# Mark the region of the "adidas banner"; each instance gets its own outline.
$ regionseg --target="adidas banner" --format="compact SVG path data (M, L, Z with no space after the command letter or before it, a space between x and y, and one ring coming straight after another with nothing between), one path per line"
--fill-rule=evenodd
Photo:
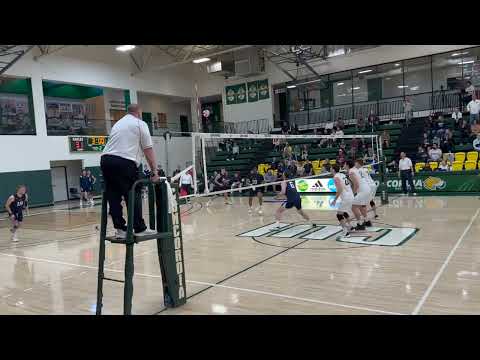
M336 189L333 178L321 178L319 179L299 179L295 180L295 183L297 191L303 193L335 193Z

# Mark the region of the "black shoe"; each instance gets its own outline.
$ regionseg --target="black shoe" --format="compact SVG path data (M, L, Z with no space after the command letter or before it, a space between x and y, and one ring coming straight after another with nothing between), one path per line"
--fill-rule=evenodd
M372 225L371 221L366 221L364 224L364 226L368 227L372 227Z
M374 217L375 219L379 219L377 218L380 216L376 215Z
M357 231L367 230L366 229L364 224L360 225L362 224L357 224L357 226L355 228L356 232Z

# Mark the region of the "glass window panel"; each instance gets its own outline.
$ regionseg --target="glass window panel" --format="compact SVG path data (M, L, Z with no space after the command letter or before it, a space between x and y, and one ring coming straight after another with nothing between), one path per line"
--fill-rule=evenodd
M463 76L466 81L470 80L474 86L478 89L480 86L480 47L475 48L467 49L461 51L462 53L462 59L458 61L463 68Z
M390 63L377 66L377 75L381 82L381 99L403 96L403 70L401 61L398 62Z
M453 90L461 88L462 84L462 64L461 64L464 51L456 51L443 54L433 55L432 61L433 69L433 89L437 91L442 89L447 90Z
M376 66L365 67L367 68L358 69L353 71L352 86L353 96L354 102L360 102L373 101L378 99L381 91L381 81L380 81L377 73Z
M332 86L333 96L333 105L337 105L352 104L352 85L351 72L349 71L339 73L331 74L330 77L330 85Z
M404 78L405 94L409 95L428 92L432 92L431 71L431 60L429 56L426 57L418 58L404 61Z

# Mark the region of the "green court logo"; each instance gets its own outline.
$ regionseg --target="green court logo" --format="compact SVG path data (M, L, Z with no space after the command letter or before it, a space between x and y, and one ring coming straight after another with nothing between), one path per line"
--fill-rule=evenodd
M444 189L446 186L446 182L440 178L436 177L427 177L423 182L424 188L431 191Z
M307 191L309 187L308 183L304 180L299 180L296 185L297 185L298 190L302 192L306 192Z

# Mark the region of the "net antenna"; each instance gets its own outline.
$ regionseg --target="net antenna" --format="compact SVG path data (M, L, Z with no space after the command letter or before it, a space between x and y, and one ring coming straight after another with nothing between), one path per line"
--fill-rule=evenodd
M267 153L271 152L273 147L273 140L278 139L283 143L287 142L290 144L300 139L307 143L311 144L316 141L324 139L331 140L336 142L343 139L347 141L354 138L361 139L365 144L368 142L372 148L374 157L373 162L370 166L383 162L383 155L382 144L380 140L380 136L376 134L358 135L316 135L312 134L306 135L254 134L198 133L192 133L192 159L194 175L194 194L187 196L192 197L206 196L214 193L209 190L208 184L209 172L213 174L212 165L220 148L220 144L224 145L230 141L241 143L240 147L239 158L243 157L246 161L243 161L245 170L249 172L254 167L261 163L268 163L269 157ZM335 155L332 154L338 152L338 148L334 148L330 153L319 152L315 152L314 156L332 159ZM197 174L199 174L204 186L203 192L199 190ZM246 144L254 144L255 150L245 150L241 148ZM225 167L229 167L228 162L223 162L216 168ZM237 188L236 190L242 190L252 188L248 187ZM248 158L244 151L250 152L252 155ZM313 160L309 152L308 160ZM215 191L216 194L221 193L226 191ZM275 160L283 160L281 156ZM232 160L231 165L235 164ZM314 177L320 175L317 173ZM298 161L303 162L300 158Z

